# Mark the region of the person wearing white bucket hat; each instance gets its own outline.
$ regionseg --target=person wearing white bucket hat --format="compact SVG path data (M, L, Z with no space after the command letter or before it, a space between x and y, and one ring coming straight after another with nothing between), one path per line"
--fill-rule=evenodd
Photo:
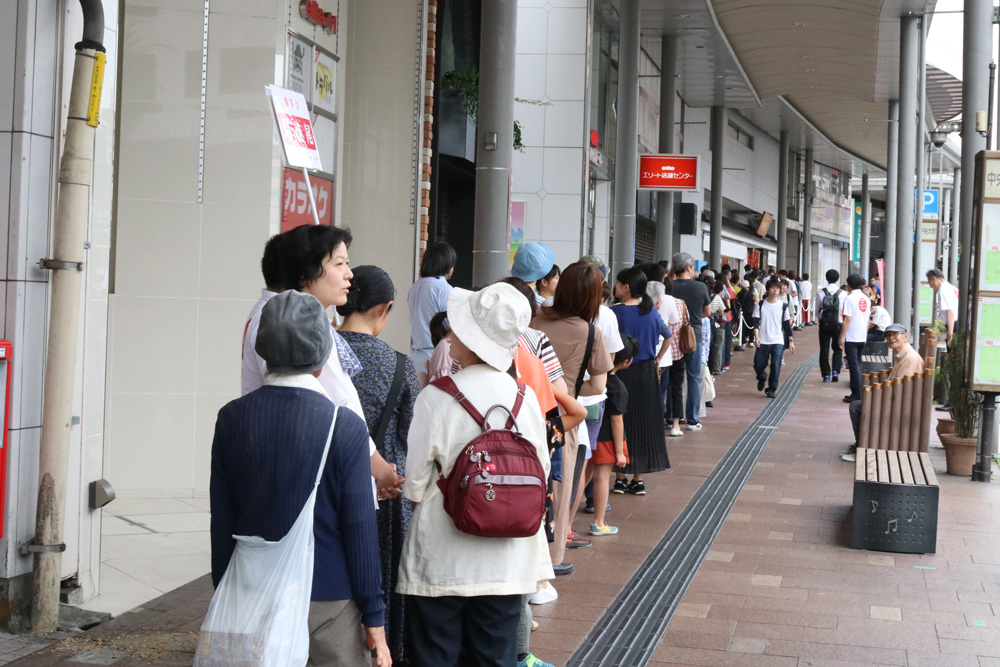
M412 648L413 665L456 665L464 631L467 638L464 648L476 665L506 667L517 664L517 627L521 611L521 595L536 592L537 582L554 578L542 523L533 536L522 538L479 537L459 531L443 506L443 496L437 484L439 476L447 477L460 453L482 430L453 396L430 384L418 395L408 436L407 474L402 493L416 505L403 548L397 591L410 597L407 630ZM448 298L448 318L453 334L451 355L464 369L450 377L464 396L484 415L495 404L512 410L517 396L517 382L507 373L515 357L518 340L528 326L531 311L523 296L512 286L499 282L476 293L454 288ZM549 468L545 422L534 393L528 386L514 427L532 444L547 476ZM498 410L490 415L490 425L499 429L507 418L507 412Z

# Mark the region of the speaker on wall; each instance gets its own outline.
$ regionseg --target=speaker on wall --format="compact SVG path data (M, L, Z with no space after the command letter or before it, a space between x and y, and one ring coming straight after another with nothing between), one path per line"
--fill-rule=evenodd
M680 203L675 204L674 217L675 222L680 234L687 235L693 235L697 233L698 210L697 204L680 202Z

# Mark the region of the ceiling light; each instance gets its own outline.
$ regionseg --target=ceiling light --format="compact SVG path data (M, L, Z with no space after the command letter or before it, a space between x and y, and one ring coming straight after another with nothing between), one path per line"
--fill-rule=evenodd
M718 79L722 79L726 78L725 75L716 75L717 80Z
M809 55L804 55L800 57L802 58L800 59L807 60L811 60L813 56Z
M808 68L803 71L807 72L813 72L817 71L813 68Z
M806 24L801 22L794 22L789 24L790 27L805 27Z
M680 19L686 19L690 18L690 14L677 14L676 13L675 18Z

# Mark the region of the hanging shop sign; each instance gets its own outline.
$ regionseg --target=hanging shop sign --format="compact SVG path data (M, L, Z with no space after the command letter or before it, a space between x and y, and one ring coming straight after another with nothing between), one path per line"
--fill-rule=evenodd
M643 154L639 159L638 189L654 191L685 191L698 189L699 179L700 156L681 155Z
M317 0L301 0L299 7L300 16L304 19L319 26L326 32L332 34L337 34L337 16L321 8Z
M301 170L285 168L283 174L281 232L285 232L300 226L314 224L317 217L321 225L333 225L334 193L334 181L314 175L309 179L313 193L313 198L316 203L317 215L315 219L312 214L306 180Z
M308 99L313 79L312 71L314 47L302 38L290 32L287 35L285 88L300 93Z
M762 238L766 236L774 219L774 215L766 211L762 213L756 232L756 234Z
M853 263L858 264L862 262L861 252L862 236L862 203L855 203L854 207L854 211L851 242L852 250L851 255Z

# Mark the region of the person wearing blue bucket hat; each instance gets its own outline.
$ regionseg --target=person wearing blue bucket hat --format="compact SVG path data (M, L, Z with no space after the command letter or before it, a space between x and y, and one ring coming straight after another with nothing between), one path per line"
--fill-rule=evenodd
M552 248L545 244L537 242L530 242L520 246L515 254L511 271L511 275L522 280L535 290L536 282L549 274L554 264L554 252Z

